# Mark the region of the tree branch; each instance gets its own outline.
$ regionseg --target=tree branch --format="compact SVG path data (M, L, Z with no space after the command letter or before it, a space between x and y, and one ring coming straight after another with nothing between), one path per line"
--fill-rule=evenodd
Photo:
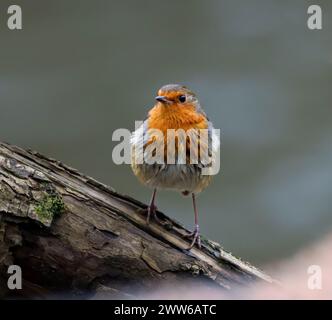
M182 226L159 211L157 215L167 223L164 227L152 222L147 227L145 215L139 211L147 206L134 199L116 192L111 188L59 162L32 151L26 151L8 144L0 143L0 296L8 297L12 294L6 287L6 276L8 265L15 264L21 266L23 275L23 289L20 294L26 297L47 297L65 293L69 296L97 297L101 294L111 298L134 297L151 289L166 284L186 285L187 282L208 285L229 291L238 285L245 285L254 280L261 280L273 284L274 280L256 268L226 252L219 244L206 239L202 240L202 249L187 250L189 243L181 237L189 232Z

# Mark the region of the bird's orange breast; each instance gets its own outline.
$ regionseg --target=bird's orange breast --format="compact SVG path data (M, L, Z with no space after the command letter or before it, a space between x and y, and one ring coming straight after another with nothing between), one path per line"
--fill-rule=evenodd
M208 128L208 120L202 113L198 113L193 105L179 105L175 104L167 105L158 104L149 112L148 125L148 130L157 129L163 133L163 139L159 141L159 137L152 134L149 140L146 144L146 146L157 141L158 149L160 147L164 149L164 153L165 161L167 161L168 155L168 151L169 143L173 142L168 140L167 130L172 129L177 130L181 129L186 132L191 129L199 130ZM185 145L178 144L179 139L175 135L175 156L177 156L184 146L186 148L187 162L190 163L189 155L190 141L189 137L187 137ZM199 148L202 148L200 138L197 142L199 146L197 150L193 150L199 158L200 153Z
M182 129L186 131L190 129L208 129L208 122L206 118L203 114L197 112L195 107L191 105L179 105L175 103L171 105L166 105L158 104L149 112L148 125L148 129L158 129L162 131L165 137L167 133L167 129Z

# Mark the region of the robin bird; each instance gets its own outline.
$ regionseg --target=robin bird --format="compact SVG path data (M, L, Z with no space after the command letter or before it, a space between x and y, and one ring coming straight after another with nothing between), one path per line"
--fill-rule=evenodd
M181 85L173 84L168 84L159 89L154 107L150 110L146 119L133 133L131 139L131 144L132 158L131 165L134 173L142 183L153 189L151 200L147 209L147 223L149 223L151 215L157 222L162 223L162 221L157 217L155 201L157 190L164 189L168 189L181 192L185 196L191 194L192 198L195 220L195 226L193 232L186 236L193 239L188 249L190 249L197 243L198 247L201 247L200 231L198 221L198 213L196 203L196 195L208 186L212 179L212 175L208 174L203 174L203 168L207 169L211 166L211 162L207 164L199 155L196 163L190 162L189 151L191 144L187 137L184 145L185 151L185 161L180 161L179 152L180 154L179 140L175 140L175 148L167 150L169 146L169 137L167 133L171 129L176 130L183 129L186 133L189 130L206 130L208 139L203 140L199 133L195 135L198 141L198 156L202 150L207 151L212 160L215 161L219 150L219 136L215 134L213 126L203 110L195 94L186 87ZM152 164L148 159L156 155L161 150L162 162L158 161ZM150 157L146 152L148 147L154 143L154 151L150 153ZM168 163L170 153L175 161ZM153 134L157 130L162 133L162 136ZM139 161L141 155L143 160ZM143 145L143 149L138 148Z

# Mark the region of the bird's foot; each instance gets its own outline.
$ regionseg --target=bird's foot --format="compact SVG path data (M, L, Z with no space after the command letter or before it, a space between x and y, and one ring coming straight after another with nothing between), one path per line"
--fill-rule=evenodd
M200 225L196 224L194 230L194 231L184 237L187 238L192 239L191 245L188 248L188 250L192 249L197 242L197 245L200 250L201 248L201 240L199 226Z
M157 215L157 206L155 205L151 205L147 206L147 208L141 209L138 211L145 213L147 215L146 222L148 226L150 224L151 216L158 224L165 225L165 222L160 219Z

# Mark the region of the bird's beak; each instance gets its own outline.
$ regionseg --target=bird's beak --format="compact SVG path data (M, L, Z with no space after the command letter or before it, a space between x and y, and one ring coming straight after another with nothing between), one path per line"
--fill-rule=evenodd
M156 96L155 99L159 102L164 103L168 103L171 101L169 100L164 96Z

